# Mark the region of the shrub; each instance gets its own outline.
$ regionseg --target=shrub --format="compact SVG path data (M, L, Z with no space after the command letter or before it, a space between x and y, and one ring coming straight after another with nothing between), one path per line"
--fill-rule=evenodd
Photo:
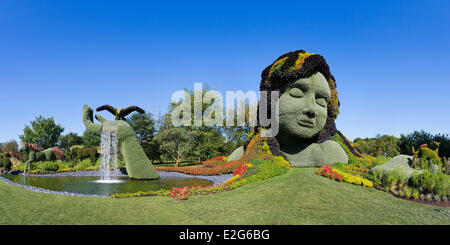
M410 198L412 197L413 193L413 189L407 186L405 186L404 189L405 197L409 199Z
M83 160L74 167L75 170L84 170L93 165L92 164L92 163L90 158L88 158Z
M390 186L391 188L392 186L397 184L399 179L399 175L398 171L394 170L393 171L389 171L386 175L386 184Z
M436 194L434 195L433 196L433 200L437 202L440 202L441 200L440 196Z
M42 172L57 172L59 167L57 163L50 161L46 161L42 163L41 163L39 167L39 170Z
M4 157L6 158L0 158L0 168L3 168L5 170L10 170L10 169L12 165L11 161L9 157Z
M412 195L414 199L418 199L419 197L419 191L417 189L413 189Z
M422 189L422 192L427 193L437 194L441 196L447 195L450 189L449 182L449 176L444 174L441 172L434 173L429 170L425 170L420 174L416 174L412 175L409 181L410 185L417 188Z

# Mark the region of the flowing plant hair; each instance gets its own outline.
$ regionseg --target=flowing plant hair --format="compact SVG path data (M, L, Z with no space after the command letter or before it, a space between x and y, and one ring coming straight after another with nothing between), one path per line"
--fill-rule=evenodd
M303 50L292 51L281 56L270 65L265 68L261 74L260 91L265 91L267 106L267 119L271 114L271 103L277 103L277 101L271 101L271 91L278 91L281 96L283 86L291 82L302 78L306 78L319 72L324 76L328 83L331 94L330 99L327 105L327 114L326 123L324 127L317 135L312 138L312 142L320 143L331 139L331 137L339 131L336 129L335 120L339 113L339 109L340 103L337 94L336 84L334 76L330 72L329 67L324 58L320 55L306 52ZM281 155L287 160L286 156L281 152L279 143L277 137L268 137L267 140L271 152L275 155ZM258 115L258 126L259 122L259 112Z

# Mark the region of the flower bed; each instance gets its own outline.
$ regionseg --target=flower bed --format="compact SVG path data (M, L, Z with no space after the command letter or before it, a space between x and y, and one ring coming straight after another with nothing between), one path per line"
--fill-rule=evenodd
M202 166L184 167L155 167L157 171L175 172L179 172L187 174L196 175L219 175L223 174L232 173L240 166L243 164L239 161L237 160L232 162L224 163L219 165L213 164L207 164Z
M367 187L373 187L373 183L371 181L358 176L353 175L333 168L329 165L325 165L315 171L316 174L341 182L343 181L349 183L357 185L359 185Z
M165 171L185 171L185 173L207 175L223 173L233 173L233 177L219 185L213 185L205 187L197 186L189 186L174 188L170 190L164 190L156 192L121 193L112 195L113 198L137 197L146 196L165 196L170 197L176 200L184 200L193 195L203 195L232 190L245 184L259 181L286 173L290 169L290 164L284 158L266 154L262 154L262 146L265 141L257 133L249 144L243 157L235 161L211 167L190 167L186 168L180 167L165 167ZM160 170L163 168L156 168Z

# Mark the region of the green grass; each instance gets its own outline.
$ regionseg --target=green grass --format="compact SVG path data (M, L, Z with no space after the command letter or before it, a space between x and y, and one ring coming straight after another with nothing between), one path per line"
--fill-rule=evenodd
M8 185L0 181L0 224L162 224L279 224L450 224L450 208L441 208L397 199L386 193L370 188L359 187L351 184L337 182L314 174L314 169L291 169L287 174L260 182L252 183L232 191L213 195L190 197L188 201L180 202L164 197L150 197L119 199L59 196L32 192L20 187Z

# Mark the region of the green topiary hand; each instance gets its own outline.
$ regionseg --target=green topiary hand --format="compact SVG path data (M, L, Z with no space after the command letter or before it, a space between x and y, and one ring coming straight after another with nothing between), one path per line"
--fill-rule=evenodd
M93 109L87 105L83 106L82 116L83 122L87 131L100 135L102 131L116 131L117 133L120 149L125 161L126 169L129 177L135 179L156 179L160 177L141 147L134 132L130 126L126 121L118 120L120 121L111 121L107 120L100 115L96 115L96 119L102 124L97 124L93 122Z

